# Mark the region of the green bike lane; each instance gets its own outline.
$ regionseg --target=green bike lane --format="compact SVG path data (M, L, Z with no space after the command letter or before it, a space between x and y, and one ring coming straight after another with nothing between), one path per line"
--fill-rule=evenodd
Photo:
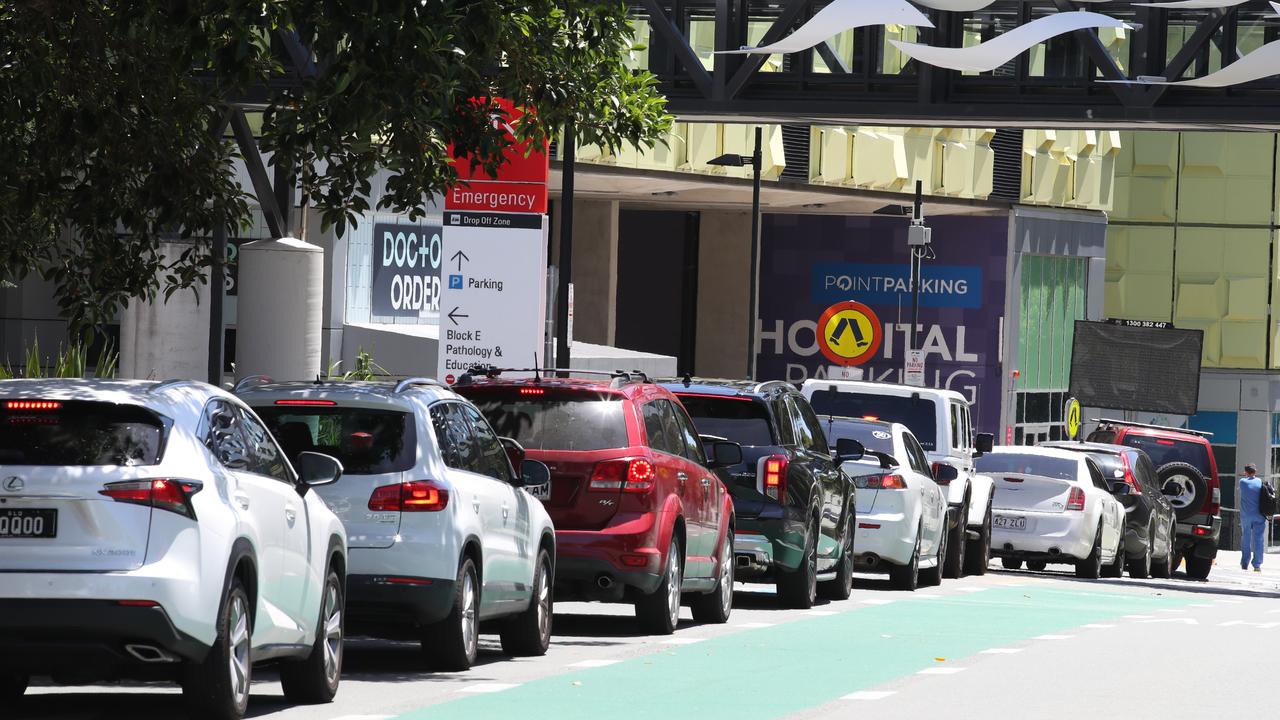
M683 717L696 713L700 720L776 718L825 704L854 692L864 690L996 647L1005 647L1125 615L1185 606L1194 601L1183 596L1055 588L1036 583L924 598L895 596L886 604L866 605L829 615L803 615L768 627L746 628L590 669L573 669L493 693L469 695L404 714L396 720L438 720L510 717L587 717L606 713L611 720L649 720L660 716Z

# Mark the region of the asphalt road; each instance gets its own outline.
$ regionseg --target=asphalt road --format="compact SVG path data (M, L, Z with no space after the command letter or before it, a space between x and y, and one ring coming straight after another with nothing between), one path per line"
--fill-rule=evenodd
M357 639L349 641L343 685L333 705L288 707L270 670L259 672L248 715L276 720L344 720L488 718L705 718L917 718L941 715L956 718L1209 718L1272 715L1275 709L1264 700L1280 637L1280 557L1261 575L1239 572L1228 552L1206 584L1185 579L1079 581L1065 572L993 572L913 593L893 592L879 576L859 576L852 599L804 611L781 610L765 586L739 585L733 617L727 626L695 625L686 617L674 637L655 638L638 634L629 606L567 603L557 605L552 649L544 658L511 660L500 654L496 636L483 636L480 663L466 674L431 673L423 667L414 645ZM94 720L101 718L184 718L182 700L174 686L133 684L86 687L35 686L20 708L0 708L0 717Z

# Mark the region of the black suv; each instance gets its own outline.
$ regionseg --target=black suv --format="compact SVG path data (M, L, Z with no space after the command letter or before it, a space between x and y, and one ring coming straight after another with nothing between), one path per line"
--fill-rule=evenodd
M846 599L852 590L855 487L828 446L819 420L802 394L789 383L685 379L681 382L669 382L664 385L681 400L705 442L728 440L742 445L743 463L726 468L731 480L728 484L737 520L735 543L737 579L748 582L775 582L780 600L789 607L806 608L813 606L819 592L831 599Z

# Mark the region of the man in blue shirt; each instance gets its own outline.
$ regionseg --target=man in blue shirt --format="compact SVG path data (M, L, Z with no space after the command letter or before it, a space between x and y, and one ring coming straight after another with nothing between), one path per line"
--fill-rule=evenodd
M1267 519L1260 512L1259 501L1263 481L1256 474L1256 468L1252 463L1244 466L1245 476L1239 480L1239 514L1242 531L1241 535L1242 551L1241 564L1242 570L1246 570L1252 560L1253 571L1259 572L1265 554L1264 537Z

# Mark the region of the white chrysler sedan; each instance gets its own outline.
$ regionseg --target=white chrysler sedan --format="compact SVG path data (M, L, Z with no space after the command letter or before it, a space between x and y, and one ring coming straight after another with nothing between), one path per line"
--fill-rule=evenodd
M1123 494L1128 488L1111 487L1094 461L1084 454L1043 447L1001 446L976 461L978 471L992 477L995 484L992 549L1007 569L1018 569L1025 560L1029 569L1042 570L1048 564L1073 564L1078 578L1119 577L1123 571L1125 556L1121 551L1125 518L1124 508L1112 494Z

